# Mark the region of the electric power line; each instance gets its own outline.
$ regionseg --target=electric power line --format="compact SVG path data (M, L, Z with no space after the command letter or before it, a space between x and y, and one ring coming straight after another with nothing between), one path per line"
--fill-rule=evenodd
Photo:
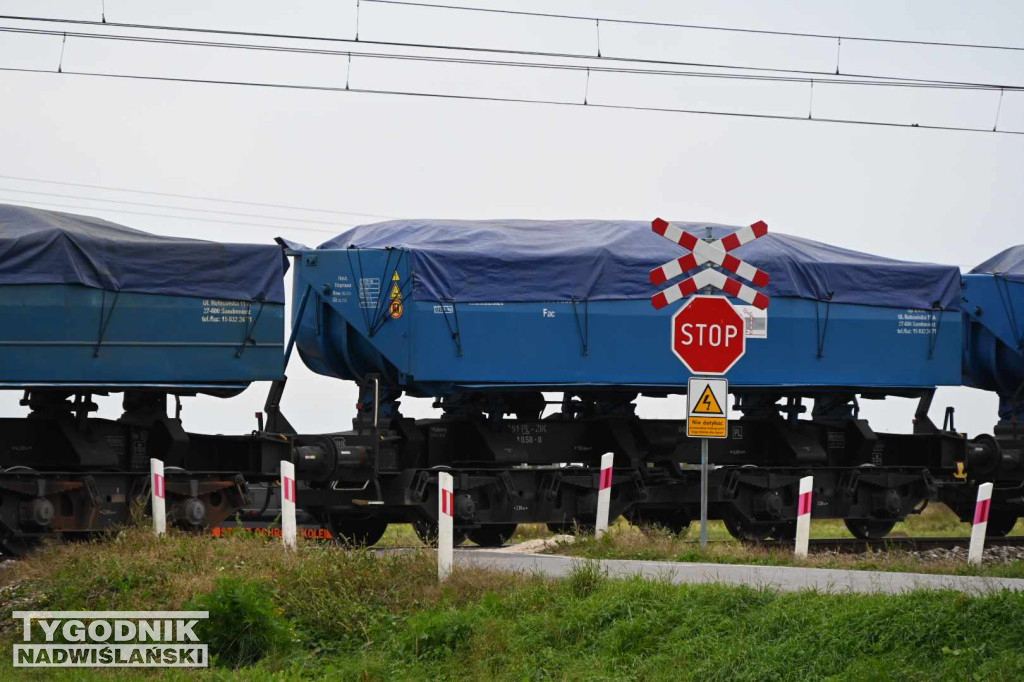
M5 175L0 174L0 179L94 189L157 196L217 202L223 203L316 212L350 216L360 216L392 219L396 216L367 213L350 212L290 205L217 198L208 196L151 191L102 185L51 180L21 176ZM294 219L304 221L306 219Z
M938 131L979 132L995 134L1024 135L1023 131L909 123L902 123L826 117L824 118L777 114L730 112L709 110L615 104L592 103L558 100L546 100L488 96L417 92L413 91L355 88L209 79L183 78L64 70L60 72L54 70L8 67L0 67L0 71L40 74L63 75L145 81L255 87L303 91L388 95L449 100L555 105L560 106L629 111L641 111L719 116L750 119L779 120L872 126L876 127L907 128Z
M354 43L379 47L394 47L511 55L611 62L624 62L665 66L730 69L757 72L792 73L810 76L833 76L838 75L830 71L722 64L633 57L544 51L503 49L473 46L356 39L291 34L131 23L103 22L79 19L63 19L18 15L0 15L0 20L13 20L125 29L136 29L212 35L238 36L269 39L294 40L349 44ZM891 80L903 82L938 83L949 85L982 86L992 88L1008 88L1021 87L1006 84L982 83L927 79L918 79L855 73L845 73L847 77L880 80ZM63 35L65 31L53 31L50 35Z
M1017 86L949 81L900 80L895 78L883 80L828 76L815 77L762 75L700 71L686 71L564 64L425 55L419 55L320 49L289 46L259 45L248 43L220 42L85 32L71 32L56 30L0 26L0 32L58 36L74 38L225 49L306 54L388 60L500 67L641 75L667 76L748 81L826 84L860 86L954 90L1007 91L1024 91L1024 86Z
M633 25L701 30L716 32L728 32L819 39L929 46L1010 51L1024 51L1024 47L986 44L882 38L801 32L730 27L628 19L608 17L563 14L443 4L412 2L405 0L361 0L367 3L420 7L424 8L549 18Z
M258 218L266 220L278 220L291 223L292 222L312 223L327 225L351 225L351 223L340 223L333 221L296 218L283 216L257 215L247 213L223 211L211 209L194 208L182 206L122 200L36 191L5 187L0 187L0 191L13 192L38 196L58 197L64 199L84 200L88 201L119 204L153 208L159 208L221 215Z
M337 235L339 231L308 227L299 227L284 225L275 225L190 216L183 216L164 213L146 212L115 208L97 207L92 207L54 202L47 200L18 200L21 203L26 205L30 204L45 207L64 208L78 210L108 212L131 215L145 216L186 221L197 221L276 230L293 230L323 233ZM339 223L339 227L353 227L355 224L343 224ZM17 190L0 189L4 192L16 193Z

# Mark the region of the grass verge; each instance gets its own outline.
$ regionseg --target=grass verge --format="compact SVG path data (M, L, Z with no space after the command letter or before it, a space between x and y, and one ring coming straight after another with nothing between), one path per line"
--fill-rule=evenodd
M157 541L142 529L130 529L102 543L50 546L0 571L4 653L0 659L0 675L5 679L136 679L139 675L191 680L194 673L169 670L24 670L11 668L10 646L20 635L20 626L8 617L12 609L152 609L209 608L213 617L204 638L218 654L215 667L197 674L204 679L501 679L801 680L806 679L1020 679L1024 674L1024 630L1015 626L1024 618L1024 595L1007 592L978 597L946 592L918 592L901 595L788 594L725 586L674 586L656 581L607 579L595 564L583 563L568 579L559 581L474 570L457 570L448 584L437 586L432 552L356 552L305 542L293 553L258 537L203 538L175 535Z

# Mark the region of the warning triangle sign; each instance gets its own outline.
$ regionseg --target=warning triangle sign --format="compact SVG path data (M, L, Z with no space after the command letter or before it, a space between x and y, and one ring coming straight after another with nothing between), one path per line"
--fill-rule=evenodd
M396 270L393 275L392 277L392 281L400 281L400 276L397 270Z
M695 414L703 414L724 416L724 413L713 393L710 386L705 386L704 390L692 411Z

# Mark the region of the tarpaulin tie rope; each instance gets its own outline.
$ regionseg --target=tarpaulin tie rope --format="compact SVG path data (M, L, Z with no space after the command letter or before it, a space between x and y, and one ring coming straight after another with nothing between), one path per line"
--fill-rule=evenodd
M94 348L93 357L95 358L99 356L99 351L105 336L106 331L119 298L120 290L116 291L109 311L104 315L105 308L106 290L102 290L101 306L100 311L100 324L98 338L97 342Z
M829 292L823 301L826 303L824 325L822 326L820 321L819 306L820 301L815 301L816 326L817 340L817 358L820 359L824 357L824 347L830 316L830 307L834 292Z

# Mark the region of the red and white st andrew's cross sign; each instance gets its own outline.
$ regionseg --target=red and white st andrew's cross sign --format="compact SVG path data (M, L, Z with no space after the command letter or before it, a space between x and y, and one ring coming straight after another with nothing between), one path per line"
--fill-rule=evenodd
M672 317L672 351L693 374L724 375L745 353L744 321L726 297L693 295L701 289L711 285L764 311L770 302L766 295L708 266L697 274L654 295L651 300L655 309L661 309L676 301L687 298L685 304ZM653 284L660 285L707 263L717 266L748 280L758 287L766 286L770 280L768 274L737 258L728 252L767 234L767 225L761 221L712 242L705 242L675 225L661 219L652 221L652 230L661 236L682 246L691 252L651 271L650 278Z

